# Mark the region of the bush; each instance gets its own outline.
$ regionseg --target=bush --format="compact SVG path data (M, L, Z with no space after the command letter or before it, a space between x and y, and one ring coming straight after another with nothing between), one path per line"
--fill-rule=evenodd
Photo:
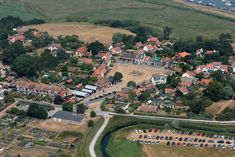
M96 112L95 111L91 111L90 114L90 116L91 118L96 117Z
M64 111L68 111L72 112L73 108L73 104L67 103L65 103L65 105L64 103L62 107Z
M95 123L91 120L89 120L88 123L88 127L92 127L94 124Z

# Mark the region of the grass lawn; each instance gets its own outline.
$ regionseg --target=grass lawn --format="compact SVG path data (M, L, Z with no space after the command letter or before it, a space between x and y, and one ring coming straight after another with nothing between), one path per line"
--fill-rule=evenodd
M227 32L235 35L235 19L231 19L225 18L220 15L216 15L209 13L197 10L171 0L164 1L162 0L117 0L113 1L105 0L52 0L45 0L0 0L0 16L13 15L18 15L26 19L36 17L45 19L48 21L64 21L66 17L87 17L89 22L94 22L98 20L116 19L125 20L132 20L139 21L142 25L149 26L161 33L163 32L163 27L168 26L173 28L173 37L190 39L196 37L197 35L201 35L207 38L216 38L220 33Z
M197 148L179 147L172 147L160 145L159 146L145 145L144 145L142 150L149 156L154 157L193 157L234 157L234 150L224 150L214 149L210 148L210 149Z

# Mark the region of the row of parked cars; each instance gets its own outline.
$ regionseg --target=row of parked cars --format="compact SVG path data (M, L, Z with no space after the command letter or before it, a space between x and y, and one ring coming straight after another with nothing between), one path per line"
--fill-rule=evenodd
M206 147L220 148L235 149L235 144L234 137L230 136L216 135L203 133L184 131L171 130L155 129L146 129L144 130L135 130L137 138L134 140L143 144L155 144L166 143L166 145L171 146L178 146L197 147L201 147L208 148Z

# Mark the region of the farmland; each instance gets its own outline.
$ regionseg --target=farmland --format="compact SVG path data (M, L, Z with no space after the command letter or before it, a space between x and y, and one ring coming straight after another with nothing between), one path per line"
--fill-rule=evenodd
M134 35L134 34L126 30L116 28L112 28L103 26L99 26L85 23L48 23L46 24L38 25L26 26L21 29L23 31L27 30L31 28L34 28L38 30L43 32L47 32L54 37L56 37L62 35L64 36L69 35L78 35L81 40L86 42L90 42L98 40L105 44L111 44L113 34L117 33L121 33L129 35Z
M44 0L39 1L33 0L15 0L17 1L9 0L0 0L0 16L13 15L20 15L23 19L42 18L50 22L53 21L64 21L68 17L72 17L87 18L88 22L93 22L101 20L114 19L139 21L142 25L149 26L154 29L160 34L163 30L163 27L168 26L172 28L174 37L181 38L191 38L200 35L210 38L214 38L223 32L235 33L235 23L233 17L225 17L221 14L216 14L216 12L208 12L205 10L200 10L187 6L182 3L178 3L172 0L165 1L159 0L117 0L112 2L105 0L89 0L85 1L81 0L52 0L48 1Z

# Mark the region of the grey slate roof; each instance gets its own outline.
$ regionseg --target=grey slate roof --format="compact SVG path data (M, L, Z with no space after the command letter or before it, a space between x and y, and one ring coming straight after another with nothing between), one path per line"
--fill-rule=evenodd
M76 122L80 122L84 119L84 115L82 114L74 114L73 112L63 111L60 111L56 112L53 116L52 114L52 118L57 118L59 119L72 121Z

